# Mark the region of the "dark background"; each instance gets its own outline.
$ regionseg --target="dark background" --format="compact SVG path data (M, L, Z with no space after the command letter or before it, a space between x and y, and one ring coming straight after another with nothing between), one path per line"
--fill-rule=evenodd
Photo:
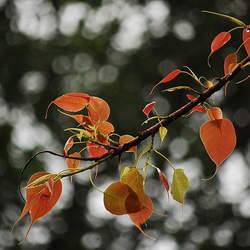
M67 92L85 92L105 99L111 107L110 121L115 125L116 133L136 135L145 117L141 111L145 104L153 100L157 100L157 109L162 114L166 114L186 103L185 92L162 94L158 91L152 96L147 95L153 85L171 70L188 64L199 76L203 75L210 79L223 75L223 58L241 44L241 30L234 31L232 41L226 47L211 58L212 68L208 68L206 61L212 39L217 33L231 29L236 25L218 17L202 13L201 10L210 10L234 16L249 24L250 0L231 0L129 1L121 0L91 1L0 0L0 211L0 249L52 249L98 249L121 250L136 249L173 250L250 249L250 172L249 165L250 157L249 130L250 114L249 81L242 84L229 86L227 98L222 92L214 96L214 103L222 108L225 116L233 121L237 131L238 143L234 154L224 163L216 177L207 183L200 180L212 174L215 167L205 152L198 135L199 125L208 118L202 114L194 114L190 119L182 118L170 125L167 141L158 149L170 158L176 167L184 168L191 182L191 187L186 197L186 204L182 206L168 199L155 173L151 172L146 184L146 191L153 198L156 211L165 212L167 216L153 215L144 227L146 232L156 237L157 241L152 241L144 237L129 220L127 216L113 216L103 209L102 194L92 188L88 181L88 173L83 173L73 178L73 183L64 179L64 191L59 203L48 215L38 221L33 227L26 242L17 244L23 239L28 227L28 219L23 220L11 233L11 228L22 209L23 203L18 194L19 174L26 161L37 151L47 149L61 153L68 134L62 130L76 125L58 113L54 107L50 110L47 121L44 118L46 109L50 101ZM48 155L38 156L26 172L22 184L34 173L43 169L52 172L58 172L66 167L64 160ZM95 183L103 190L112 182L119 179L118 160L114 159L101 166ZM157 156L153 161L171 177L171 171L165 161ZM180 77L168 85L185 84L193 84L189 77ZM131 155L127 153L122 156L122 166L133 164ZM246 54L242 48L239 55L242 59ZM246 73L239 76L238 80L247 75Z

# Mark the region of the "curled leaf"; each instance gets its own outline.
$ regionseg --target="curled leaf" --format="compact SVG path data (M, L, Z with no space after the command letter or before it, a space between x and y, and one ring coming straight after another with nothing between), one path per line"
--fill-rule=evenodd
M160 92L173 92L177 90L188 90L195 91L195 90L188 86L175 86L177 87L173 87L166 89L165 89Z
M67 155L69 150L71 149L74 144L74 141L72 137L70 137L66 142L64 146L64 154Z
M211 44L211 51L208 57L208 65L211 66L209 62L210 58L214 52L215 53L218 50L224 45L231 39L231 34L228 32L220 32L213 40Z
M161 182L164 186L167 192L169 191L169 184L167 179L164 173L158 168L157 169L157 173L158 171L159 178Z
M223 119L223 115L222 110L218 107L213 107L209 109L208 112L208 117L212 120L216 120Z
M113 183L105 190L104 195L104 205L105 207L110 213L118 215L133 213L141 210L141 204L136 193L126 184L121 182L117 182Z
M184 203L184 198L185 194L187 191L189 187L189 181L187 177L184 173L184 170L182 169L174 169L173 179L171 187L171 194L174 200L175 200L181 203Z
M154 101L150 103L145 106L142 111L143 111L144 115L145 114L148 118L149 114L155 105L157 103Z

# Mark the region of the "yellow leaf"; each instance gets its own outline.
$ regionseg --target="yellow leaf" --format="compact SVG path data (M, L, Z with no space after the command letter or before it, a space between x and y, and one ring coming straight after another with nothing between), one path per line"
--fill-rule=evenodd
M161 141L163 141L166 136L168 131L166 127L161 126L159 129L159 133Z
M187 177L184 173L184 170L182 169L175 169L174 171L172 184L171 187L171 192L173 199L181 203L184 203L184 196L187 191L189 187L189 181Z

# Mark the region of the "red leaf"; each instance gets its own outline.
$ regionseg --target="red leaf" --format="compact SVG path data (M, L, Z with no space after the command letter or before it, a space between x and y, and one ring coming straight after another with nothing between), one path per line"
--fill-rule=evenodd
M199 112L206 112L206 108L205 108L202 106L198 105L196 106L192 109L191 113L196 111ZM193 101L198 98L195 97L195 96L188 94L185 96L189 99L187 100Z
M221 119L217 120L212 120L205 123L200 127L200 136L204 146L207 152L211 159L216 165L216 167L219 167L222 163L233 151L236 145L236 136L234 127L231 121L226 119Z
M195 96L188 94L186 94L187 99L191 101L193 101L197 98Z
M224 75L226 75L231 74L234 68L237 64L237 53L232 53L230 54L225 58L224 63Z
M90 142L89 142L85 145L87 145L87 150L90 157L100 157L105 154L108 153L108 150L104 148L104 147L94 143Z
M18 218L16 223L19 222L29 211L31 218L31 222L27 233L25 238L26 238L33 224L40 218L45 215L53 208L60 197L62 190L62 185L61 180L54 181L53 176L51 176L48 180L48 181L41 185L36 187L31 187L26 189L26 203L19 218ZM46 172L38 172L31 176L27 184L28 185L35 181L37 179L45 175L46 175L50 174Z
M169 191L169 184L167 179L165 175L161 170L157 168L157 171L159 175L159 178L161 182L164 186L167 192Z
M90 99L88 109L89 116L93 124L95 124L102 121L106 121L109 117L110 113L110 109L109 106L106 101L98 97L90 97Z
M246 51L249 56L250 54L250 25L247 26L247 27L243 29L243 40Z
M74 172L74 169L78 168L79 164L80 164L80 160L76 159L72 159L68 158L66 160L66 164L69 170L70 171ZM73 157L77 157L80 158L81 156L81 154L77 152L74 153L67 156Z
M60 108L67 111L72 112L77 112L85 108L89 102L90 97L88 94L82 93L67 93L57 98L49 104L48 109L47 107L46 117L49 108L51 105L53 103Z
M231 34L228 32L220 32L213 40L211 44L211 51L208 57L208 63L210 66L209 61L209 60L212 54L218 50L224 45L231 39Z
M157 103L154 101L150 103L145 106L142 111L143 111L144 114L148 117L149 114L155 105Z
M172 80L178 76L181 72L181 70L177 69L176 69L172 71L168 74L159 82L153 87L150 93L152 93L154 90L159 84L166 83Z
M78 125L92 125L92 123L89 117L90 116L80 115L72 115L68 114L66 115L72 118L77 122L80 124Z
M195 106L192 110L192 112L196 112L194 111L200 112L204 112L202 113L206 112L206 108L205 108L201 106Z

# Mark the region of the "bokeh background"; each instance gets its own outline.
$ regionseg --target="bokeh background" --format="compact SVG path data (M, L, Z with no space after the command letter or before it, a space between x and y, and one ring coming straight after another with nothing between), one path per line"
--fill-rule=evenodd
M175 166L184 168L192 184L187 195L185 205L181 206L168 198L154 171L150 171L146 186L146 192L153 198L156 211L165 212L167 216L153 215L144 227L146 232L156 237L156 242L146 238L132 225L127 216L114 216L103 209L102 194L90 186L87 172L74 177L72 184L69 179L63 181L63 193L59 203L48 215L38 221L33 227L26 242L18 244L23 238L28 228L28 218L19 223L12 233L11 228L21 211L23 203L18 194L19 174L26 161L37 151L46 149L61 153L68 134L64 132L65 128L75 126L74 122L58 113L55 108L51 108L47 120L44 119L46 109L50 101L67 92L83 92L102 97L110 104L111 110L110 120L115 126L117 134L135 134L142 129L141 124L145 118L141 111L145 104L153 100L157 101L157 109L162 114L167 114L187 102L184 92L166 94L158 91L152 96L147 95L153 85L171 70L188 64L197 74L212 78L223 75L223 58L238 47L241 42L241 30L233 31L233 38L229 45L212 57L213 68L208 68L206 61L212 39L217 33L231 29L236 25L215 16L201 13L201 10L211 10L234 16L249 24L250 20L250 0L181 0L177 1L149 0L142 1L136 0L71 1L55 0L0 0L0 202L0 249L46 250L91 249L125 250L136 249L173 250L250 249L250 125L250 114L249 81L239 85L230 85L226 98L222 91L214 96L214 104L223 107L224 115L233 121L237 131L238 145L232 156L223 165L215 179L205 183L201 179L213 173L215 167L205 152L198 135L199 126L207 119L204 114L195 114L189 119L183 117L170 126L167 141L161 147L158 139L157 148L171 159ZM66 167L63 159L48 155L40 155L24 174L22 187L32 173L43 170L58 172ZM114 159L101 166L95 182L103 190L112 182L119 178L118 160ZM151 160L167 173L169 180L172 174L167 163L162 159L156 157ZM133 164L133 157L128 153L123 155L121 165L125 166ZM190 78L179 77L171 86L178 84L193 84ZM242 48L239 55L242 59L246 54ZM248 75L244 73L238 80Z

